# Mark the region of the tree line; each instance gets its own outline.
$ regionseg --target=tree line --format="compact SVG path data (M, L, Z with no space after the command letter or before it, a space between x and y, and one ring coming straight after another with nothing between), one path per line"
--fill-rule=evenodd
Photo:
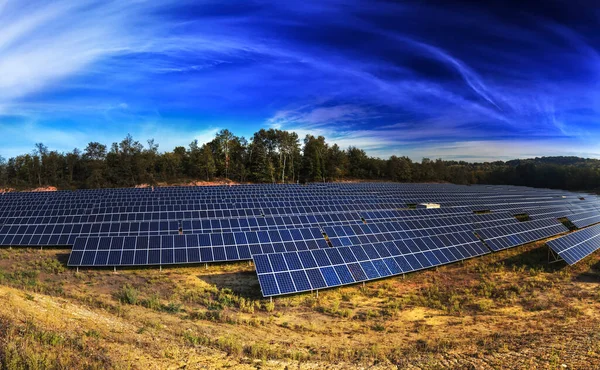
M82 150L78 149L65 153L50 149L42 143L37 143L31 153L23 154L6 160L0 156L0 186L22 189L50 186L65 189L115 187L129 187L141 184L176 183L201 180L227 179L238 182L281 183L296 183L350 180L372 180L406 182L448 182L460 184L503 184L558 188L572 190L596 190L600 188L600 160L571 157L548 157L504 162L500 161L480 163L424 158L418 163L405 156L392 156L386 159L371 157L358 147L341 148L337 145L328 143L323 136L308 135L301 140L296 133L274 129L261 129L249 140L235 135L228 130L220 130L212 141L201 145L196 139L186 147L178 146L172 151L160 152L158 144L152 139L143 144L128 135L120 142L113 143L110 147L98 142L91 142Z

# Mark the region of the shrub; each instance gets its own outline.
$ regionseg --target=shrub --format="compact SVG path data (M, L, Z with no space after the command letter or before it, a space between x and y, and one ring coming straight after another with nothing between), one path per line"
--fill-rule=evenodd
M274 302L275 301L266 301L268 302L264 303L264 309L268 312L273 312L275 307Z
M162 308L163 311L169 313L177 313L181 312L182 308L182 304L173 302L169 302L167 305L163 305Z
M123 303L134 305L138 304L139 291L136 289L126 284L121 289L116 295L118 300Z
M147 308L155 310L159 310L161 307L160 301L158 295L154 294L147 299L142 302L143 306Z

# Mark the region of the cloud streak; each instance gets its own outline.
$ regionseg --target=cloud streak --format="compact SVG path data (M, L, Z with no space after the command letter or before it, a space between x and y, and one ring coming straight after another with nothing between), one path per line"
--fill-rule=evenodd
M36 139L62 150L85 146L88 140L115 142L131 131L140 141L153 136L164 151L225 127L247 137L260 128L270 127L322 134L343 147L355 145L376 156L398 155L484 159L543 154L598 153L593 138L599 135L598 49L600 42L597 21L582 7L570 6L568 18L560 7L524 7L518 16L491 5L442 5L432 2L402 3L384 1L266 2L124 1L60 0L52 2L4 0L0 4L0 152L4 157L30 151ZM17 133L20 126L32 134L15 140L8 136Z

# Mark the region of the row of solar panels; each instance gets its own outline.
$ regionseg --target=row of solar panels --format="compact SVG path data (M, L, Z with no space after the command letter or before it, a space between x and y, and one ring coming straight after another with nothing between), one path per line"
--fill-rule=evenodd
M61 225L5 226L0 229L0 245L8 246L12 245L33 246L35 242L45 245L51 244L51 239L40 237L45 235L58 237L63 235L87 236L126 236L149 235L178 234L180 230L183 234L196 233L216 233L240 231L251 231L297 227L305 227L350 224L362 224L361 219L351 218L343 220L339 217L333 219L326 215L320 215L323 217L310 217L304 216L281 218L230 219L195 221L128 222L120 223L106 223ZM464 222L442 219L420 222L400 223L403 230L417 230L422 233L428 232L436 234L442 232L452 232L462 230L471 230L475 227L498 225L498 221L475 221L465 217ZM516 219L511 217L501 222L508 223L516 223ZM39 239L27 238L34 235L40 235ZM63 237L59 240L70 240ZM59 245L69 245L63 242Z
M26 217L4 218L4 224L24 224L73 223L114 222L137 221L172 220L191 220L225 218L241 218L261 216L278 216L312 214L335 213L353 212L377 210L392 210L397 208L393 205L321 205L323 206L301 207L267 208L263 209L259 208L232 210L194 211L161 212L125 213L106 214L51 216L32 216Z
M296 207L273 207L269 204L260 203L256 204L247 204L243 206L258 205L262 207L243 207L239 209L196 211L160 211L156 209L167 209L162 207L124 207L116 209L94 210L89 209L81 211L62 210L46 211L21 210L0 217L5 224L32 224L65 223L104 222L133 221L169 220L242 217L279 214L278 215L357 211L381 210L386 209L390 210L402 208L403 204L394 203L378 204L349 204L300 206ZM444 208L448 213L470 213L471 209L457 207L453 208ZM521 212L528 213L526 209L519 208L512 210L513 214ZM565 204L562 209L566 210L575 206L570 204ZM537 203L538 207L550 207L546 204ZM407 217L413 216L408 210ZM589 204L588 207L595 207L595 204ZM65 217L61 220L54 221L60 217ZM505 207L508 212L512 207ZM188 209L194 207L179 207Z
M257 273L263 296L273 296L307 291L344 285L396 275L428 268L487 254L489 250L470 233L463 233L462 242L451 245L434 248L427 250L413 250L403 251L393 243L378 243L371 246L366 245L323 250L314 250L303 252L291 252L253 255Z
M404 194L409 197L428 196L441 196L449 194L459 196L463 194L479 194L492 197L513 195L532 196L572 196L581 194L555 190L524 188L518 189L507 187L465 186L452 186L416 184L412 187L397 183L378 187L364 187L357 184L352 184L342 187L331 187L280 185L257 188L253 186L219 187L188 187L144 189L100 189L91 192L86 190L37 193L5 193L0 196L0 201L11 200L16 201L27 200L52 202L57 201L84 199L103 199L112 200L121 198L130 200L158 197L205 197L214 196L225 197L229 195L253 196L264 195L313 195L317 194L332 195L355 195L359 194L378 195L389 195Z
M358 213L342 213L335 214L263 218L231 219L221 219L197 221L182 221L139 222L33 225L6 225L0 228L0 246L40 246L54 245L70 245L76 236L120 236L165 235L183 233L217 233L241 231L252 231L320 226L330 233L331 238L338 236L348 236L340 225L348 224L361 225L358 230L373 229L369 233L376 233L391 230L409 232L408 236L434 235L464 230L472 230L479 227L516 223L516 219L508 214L491 214L458 216L438 218L425 218L408 221L397 221L391 223L386 220L372 220L370 226L364 225ZM326 228L329 225L337 225L331 228Z
M600 248L600 225L596 225L594 226L580 230L550 241L546 243L551 249L570 265L574 264Z
M238 212L250 209L251 210L261 209L268 210L272 209L297 208L343 207L350 206L357 209L389 209L404 208L404 204L400 203L380 203L362 204L343 202L326 204L315 202L280 202L279 204L262 202L250 203L228 205L224 204L217 207L208 207L191 205L173 206L144 206L136 207L132 206L124 207L116 207L97 209L73 210L48 210L44 211L24 210L23 209L7 212L3 212L0 217L6 219L32 217L61 216L96 215L117 214L127 213L129 214L142 213L173 212L197 212L222 211L232 213Z
M95 212L116 212L111 210L113 208L126 208L133 207L133 209L166 210L171 209L161 207L180 206L186 206L193 210L228 209L236 209L242 207L254 207L261 206L268 207L324 204L322 203L332 204L363 203L367 204L388 203L392 201L400 204L404 204L399 197L381 198L371 197L368 199L364 198L326 197L300 197L282 197L241 198L237 199L218 198L213 200L180 200L168 199L170 200L142 201L96 202L89 202L84 205L74 203L51 205L41 205L33 204L29 205L17 204L10 204L0 208L2 214L12 211L18 211L23 209L41 211L64 210L76 210L80 209ZM181 210L175 208L172 210Z
M439 201L443 203L460 201L461 200L468 201L473 204L484 203L488 204L503 203L519 200L526 201L539 200L548 201L564 199L574 200L581 198L573 195L559 197L553 196L531 196L525 195L515 196L489 197L471 193L445 195L425 194L419 197L411 197L402 192L392 194L372 193L356 194L328 194L324 195L310 194L295 195L289 194L261 194L254 196L250 196L226 194L206 196L190 197L167 196L159 197L133 197L129 199L110 199L100 198L90 201L90 199L66 199L54 202L48 200L32 201L20 201L13 199L0 198L0 210L11 205L24 205L56 207L61 207L79 203L82 207L86 204L98 204L102 205L123 203L139 205L169 202L210 203L218 203L222 201L233 202L253 201L265 199L282 200L288 199L305 200L326 200L336 199L352 201L374 201L378 199L400 198L408 203L433 202Z
M58 200L68 198L83 198L87 199L98 198L125 198L139 197L212 195L237 194L248 195L269 193L270 194L316 194L320 193L329 194L365 192L371 193L392 194L400 192L410 195L415 195L435 193L450 193L459 194L464 193L473 194L477 193L486 194L519 194L526 195L530 194L556 196L564 194L576 194L557 190L504 187L470 186L452 186L416 184L408 187L404 184L388 184L376 187L372 186L366 187L354 183L347 186L324 187L312 186L278 185L261 187L251 186L221 187L186 187L143 189L100 189L92 191L80 190L74 192L66 191L39 193L5 193L0 195L0 199L31 200Z
M32 215L17 217L2 218L0 224L13 225L24 225L88 223L142 221L215 219L232 218L265 217L355 212L365 215L369 218L382 218L378 216L374 217L370 216L384 213L391 215L385 217L393 217L407 219L419 218L425 213L432 216L467 214L473 214L472 210L460 208L444 208L442 212L435 209L407 210L398 209L393 205L358 206L354 205L324 205L322 206L300 207L264 208L252 208L236 210L192 211L143 212L133 213L124 212L120 213L64 215L51 215L41 216ZM553 217L557 218L589 212L598 212L598 208L588 208L570 209L565 207L550 211L524 210L520 209L495 211L495 213L529 214L532 219L540 219Z
M439 200L432 196L424 198L412 200L400 195L392 197L380 197L370 194L360 196L311 196L303 197L283 196L279 197L271 196L253 198L243 197L238 198L218 197L206 199L179 200L172 198L149 201L142 201L138 199L130 201L92 202L71 202L52 205L42 204L18 204L14 203L0 204L0 212L16 211L20 208L33 208L41 211L67 209L81 209L96 208L131 207L158 207L172 205L189 205L199 209L226 209L243 205L250 207L258 203L264 203L264 206L285 206L287 202L295 203L306 202L334 204L343 203L373 203L388 202L393 199L396 203L407 204L414 204L426 202L436 202L448 206L495 206L536 204L539 202L560 204L566 202L573 201L577 198L493 198L473 200L473 195L467 195L463 199L454 195L449 201Z

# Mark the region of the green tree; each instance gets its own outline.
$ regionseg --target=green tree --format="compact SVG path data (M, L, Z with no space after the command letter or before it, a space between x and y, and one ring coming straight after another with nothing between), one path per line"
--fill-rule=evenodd
M200 167L202 171L205 174L207 182L213 179L215 175L216 171L216 167L212 151L209 145L205 144L200 150L201 154L200 161L201 165Z

